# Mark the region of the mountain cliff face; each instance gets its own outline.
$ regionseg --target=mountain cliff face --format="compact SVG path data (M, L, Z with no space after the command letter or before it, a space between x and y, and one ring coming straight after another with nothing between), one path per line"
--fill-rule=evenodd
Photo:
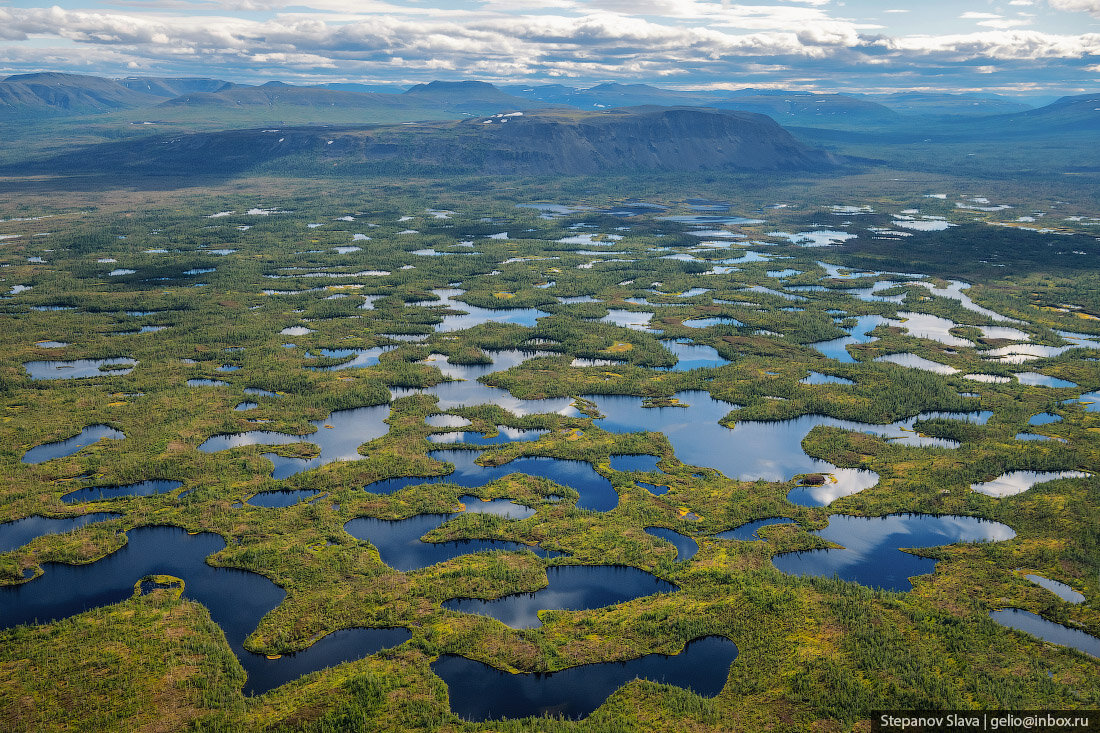
M803 146L774 121L762 115L689 107L654 107L650 106L584 114L529 114L464 121L455 127L456 137L464 141L466 149L481 149L481 168L511 173L597 173L607 170L819 170L837 165L828 154Z
M117 82L103 78L61 73L39 73L10 76L0 82L0 116L15 116L27 114L67 114L98 113L148 104L161 101L154 96L130 89Z
M234 131L151 138L101 145L31 165L35 171L114 172L159 175L210 173L234 173L283 159L296 166L362 166L362 170L534 175L620 173L645 170L808 171L830 170L843 162L797 141L770 118L761 115L701 108L640 107L588 113L552 111L501 114L456 122L426 123L385 126L319 127Z

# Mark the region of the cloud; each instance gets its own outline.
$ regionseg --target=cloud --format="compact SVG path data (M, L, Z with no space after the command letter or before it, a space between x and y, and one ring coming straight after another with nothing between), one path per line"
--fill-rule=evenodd
M1100 17L1100 0L1048 0L1049 4L1054 8L1060 10L1076 12L1086 12Z
M1100 59L1100 34L1066 35L1021 29L1033 19L972 11L959 16L981 28L973 33L895 36L880 35L882 28L836 15L839 6L819 0L747 5L711 0L594 0L555 0L551 2L480 0L433 9L429 2L399 6L379 0L171 0L165 3L125 0L112 11L0 6L0 67L15 71L49 68L96 70L105 75L144 73L173 76L216 76L255 81L271 78L317 81L332 79L419 81L440 77L514 81L543 78L588 82L657 78L701 85L717 83L808 88L815 85L863 89L882 84L921 87L932 84L960 86L977 75L1010 83L1083 83ZM1087 0L1046 0L1080 5Z

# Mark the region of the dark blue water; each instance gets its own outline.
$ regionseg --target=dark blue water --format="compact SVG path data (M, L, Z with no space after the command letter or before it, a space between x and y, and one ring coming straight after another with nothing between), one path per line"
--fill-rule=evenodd
M712 636L692 640L679 655L650 654L628 662L611 662L579 666L551 673L511 674L457 655L443 655L432 664L432 670L447 684L452 712L465 719L473 721L546 715L577 719L587 716L602 704L610 694L625 684L637 678L685 688L704 697L715 697L725 685L730 666L737 656L737 646L723 637Z
M610 466L612 470L626 472L659 472L657 465L661 457L648 455L633 455L619 454L610 456Z
M792 520L785 518L776 517L757 520L741 525L733 529L716 534L714 537L718 539L748 541L763 540L757 533L759 529L765 526L780 525L793 525L797 523Z
M557 556L538 547L512 541L488 539L475 539L444 542L423 542L420 538L458 515L454 514L423 514L403 520L394 521L371 518L356 518L345 524L344 529L352 536L369 542L378 549L380 558L389 566L403 572L420 569L464 555L493 550L514 551L530 551L545 557Z
M170 492L182 486L182 482L169 480L147 480L142 482L127 485L87 487L68 493L61 497L63 502L70 503L89 501L107 500L123 496L147 496Z
M319 493L314 490L275 490L259 492L247 500L248 504L258 507L273 508L279 508L291 506L305 500L317 497Z
M925 548L964 542L1009 540L1015 536L1015 532L1005 524L969 517L949 515L894 514L883 517L859 517L844 515L830 515L828 527L813 533L841 546L845 549L826 549L781 554L774 557L772 561L775 567L785 573L803 576L831 577L835 574L844 580L872 587L896 591L908 591L913 587L908 578L933 572L936 561L901 552L899 548Z
M103 439L111 439L120 440L126 438L125 434L120 431L105 425L99 424L85 427L79 434L71 438L61 441L44 444L28 450L20 461L27 464L37 464L52 459L70 456L78 452L83 448Z
M645 532L650 535L666 541L675 546L677 550L676 560L682 562L691 559L698 551L698 544L693 538L670 529L655 527L646 527Z
M479 487L508 475L518 473L547 478L557 483L575 489L580 496L577 503L578 508L599 511L609 511L618 505L618 496L609 480L597 473L591 464L582 461L566 460L544 457L521 457L499 466L485 467L473 462L481 455L476 451L452 450L429 451L429 456L437 460L454 464L455 470L447 475L431 477L401 477L381 480L364 486L365 491L378 494L390 494L410 486L428 483L450 483L469 488Z
M1009 608L990 612L990 617L998 624L1027 633L1051 643L1070 647L1100 659L1100 640L1082 631L1055 623L1035 614L1017 608Z
M411 636L406 629L351 629L330 635L301 652L275 660L244 650L243 643L264 615L280 603L286 592L264 577L250 572L213 567L205 563L205 557L224 548L222 538L210 533L191 535L177 527L150 527L130 530L128 545L93 564L77 566L52 563L43 564L44 575L23 585L0 587L0 627L55 620L130 598L136 582L146 575L168 574L185 580L184 596L205 605L214 621L222 628L230 645L248 675L245 693L261 693L308 672L362 657L403 642Z
M534 628L542 625L538 615L539 610L585 610L605 607L656 593L668 593L677 591L678 587L641 570L625 566L592 566L567 565L547 567L548 587L531 593L517 593L493 600L465 598L444 601L443 607L456 611L490 616L513 628Z
M635 484L645 489L655 495L662 495L666 493L670 490L669 486L658 485L646 482L636 481Z
M94 522L104 521L121 517L121 514L102 512L67 518L51 518L35 516L0 524L0 552L7 552L27 544L40 536L68 532Z

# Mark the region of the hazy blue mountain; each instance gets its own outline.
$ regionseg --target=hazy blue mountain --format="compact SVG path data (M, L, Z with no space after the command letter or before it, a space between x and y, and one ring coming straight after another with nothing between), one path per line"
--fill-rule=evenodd
M118 80L118 83L131 90L163 98L172 98L191 93L206 92L215 92L234 85L224 80L205 78L172 78L150 77L129 77Z
M897 112L879 103L843 94L815 94L800 92L775 92L761 93L755 90L746 90L720 100L710 102L710 106L766 114L782 124L806 126L845 124L889 124L897 121L899 117Z
M931 93L926 92L905 92L883 95L859 95L864 98L881 104L903 115L940 116L985 116L1021 112L1032 108L1032 106L1011 98L997 95Z
M553 104L516 96L505 92L489 83L474 81L451 82L441 81L434 81L429 83L415 85L404 92L401 96L407 99L453 111L477 114L493 111L518 111L526 109L545 108Z
M654 170L820 171L836 168L845 161L797 141L770 118L760 115L702 108L654 106L594 112L552 110L517 114L502 114L459 121L390 125L283 128L275 131L258 129L152 137L99 145L22 166L19 170L46 173L127 173L151 175L230 174L283 160L280 164L301 169L348 170L367 174L400 171L475 172L502 174L589 174Z
M9 117L36 115L98 113L151 104L160 101L158 97L130 89L115 81L99 77L58 73L37 73L10 76L0 82L0 116Z

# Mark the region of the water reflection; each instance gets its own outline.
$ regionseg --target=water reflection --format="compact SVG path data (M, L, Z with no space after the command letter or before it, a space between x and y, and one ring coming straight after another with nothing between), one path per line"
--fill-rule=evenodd
M370 542L378 551L383 562L399 571L406 572L420 569L461 556L488 551L530 551L545 557L553 557L559 554L519 542L495 539L466 539L442 542L425 542L421 538L459 514L425 514L395 521L372 518L357 518L345 523L344 530L358 539ZM482 512L518 519L533 515L535 511L509 502L516 510L510 511L498 505ZM468 509L477 510L479 501L472 497L464 497Z
M713 537L717 539L747 541L759 541L763 539L758 534L758 530L766 526L785 525L794 525L797 523L792 520L787 518L773 517L752 521L739 526L733 529L716 534Z
M548 434L549 430L514 428L502 425L497 425L497 435L489 435L474 431L467 431L440 433L428 435L429 442L440 444L460 443L483 446L507 444L513 442L521 442L538 440L542 436Z
M197 447L204 452L216 452L251 445L282 445L303 442L315 444L321 449L319 455L311 459L304 459L280 457L272 477L280 479L338 460L356 461L365 458L358 451L359 446L384 435L388 432L388 426L385 422L391 412L389 404L335 411L328 418L311 422L316 432L301 436L269 431L251 431L227 435L215 435Z
M303 501L310 500L321 495L316 490L274 490L260 492L249 498L246 502L252 506L268 508L281 508L291 506Z
M899 548L926 548L963 542L1002 541L1015 537L1015 532L1004 524L970 517L946 515L895 514L882 517L860 517L844 515L830 515L828 527L813 533L831 542L842 545L844 549L826 549L781 554L772 558L773 565L781 571L793 575L827 577L837 575L844 580L887 590L906 591L913 588L908 578L933 572L937 561L903 552Z
M671 529L656 527L646 527L645 532L650 535L670 543L676 548L677 552L676 561L683 562L690 560L698 551L698 543L692 538L688 536Z
M850 345L868 343L878 339L869 335L878 326L892 322L882 316L874 315L865 315L856 317L856 325L851 329L850 335L826 341L808 344L807 345L828 357L844 363L855 363L855 359L849 354L846 347Z
M631 661L590 664L550 673L526 674L511 674L457 655L441 655L432 665L432 670L447 684L452 712L470 722L547 715L576 719L587 716L602 704L610 694L623 685L637 678L685 688L703 697L714 697L724 688L730 666L738 654L736 646L724 637L711 636L693 640L677 655L650 654Z
M971 484L971 489L980 493L997 498L1012 496L1023 492L1040 483L1068 478L1086 478L1092 474L1075 471L1047 472L1021 471L1014 471L1003 474L995 479L988 482Z
M1036 574L1026 574L1023 577L1055 594L1062 600L1072 604L1078 604L1084 602L1085 596L1066 584L1055 581Z
M490 386L477 381L479 377L510 368L536 357L550 355L550 352L510 350L488 352L493 361L489 364L453 364L445 357L439 354L432 354L423 362L436 367L446 376L458 381L444 382L429 388L390 388L394 399L415 394L429 394L436 397L438 409L443 410L489 404L498 406L519 416L540 413L555 413L566 416L576 416L580 414L573 405L572 398L555 398L528 400L517 398L505 389Z
M626 602L641 597L658 593L670 593L679 589L675 586L639 569L623 566L589 566L565 565L547 567L548 586L532 593L519 593L492 600L468 599L456 599L443 602L444 607L458 612L488 615L510 627L519 629L536 628L542 623L538 616L539 610L563 610L574 611L594 609Z
M135 582L147 575L164 574L184 579L184 596L203 604L224 632L228 643L247 673L245 693L261 693L311 671L356 659L404 642L411 636L405 629L351 629L329 635L303 651L274 660L245 650L242 644L263 616L281 602L286 592L262 576L253 573L209 566L204 559L225 547L221 537L206 532L191 536L177 527L149 527L130 530L127 544L120 550L91 564L78 566L46 563L43 576L20 586L0 587L0 627L57 620L131 597Z
M8 552L25 545L42 536L69 532L91 523L104 521L124 516L116 513L100 512L67 518L50 518L39 516L33 516L9 522L0 523L0 553Z
M959 370L950 366L933 361L912 353L896 353L875 358L874 362L886 362L895 364L909 368L917 369L943 375L949 375L957 373Z
M82 449L103 439L121 440L126 438L124 433L106 425L98 424L85 427L79 434L70 438L33 447L24 454L21 462L27 464L36 464L53 459L70 456L78 452Z
M1024 632L1050 643L1067 646L1100 659L1100 640L1082 631L1055 623L1035 614L1017 608L1009 608L990 612L990 618L1000 625Z
M837 468L824 461L811 458L801 448L802 441L814 427L825 426L874 434L905 446L953 448L959 445L952 441L922 436L912 431L916 420L939 418L984 421L991 413L922 413L912 418L887 425L876 425L813 415L782 421L739 421L731 429L718 424L736 405L715 400L705 391L681 392L675 396L684 406L646 408L639 397L608 395L585 395L604 416L596 424L605 430L616 433L650 431L661 432L671 441L678 459L687 464L715 468L731 479L782 481L798 474L815 473L833 474L838 480L823 489L833 498L872 486L878 477L871 472Z
M321 357L332 359L346 359L353 356L349 361L336 365L324 367L308 367L312 371L336 371L355 368L360 368L377 365L381 354L395 349L395 346L382 346L366 349L320 349Z
M435 301L425 301L409 304L444 308L465 312L460 315L444 315L441 322L434 327L435 332L447 333L466 329L486 322L503 323L511 323L529 327L535 326L537 319L550 315L548 313L532 308L490 309L474 306L454 299L466 291L453 288L439 288L431 291L439 299Z
M125 496L149 496L171 492L183 485L181 481L165 480L148 480L127 485L113 486L100 486L86 487L61 496L62 501L66 503L107 500Z
M482 466L475 463L480 454L476 451L466 450L438 450L429 452L428 456L437 460L454 464L454 472L442 476L424 477L397 477L374 482L363 487L366 491L379 494L390 494L410 486L432 483L448 483L470 488L478 487L512 474L517 473L546 478L559 484L573 488L580 496L577 503L578 508L597 511L609 511L617 506L618 496L609 480L598 474L590 463L574 460L566 460L544 457L521 457L497 466Z
M129 374L138 363L134 358L119 358L102 359L82 359L66 361L31 361L22 363L32 380L53 380L87 378L101 376L113 376Z

